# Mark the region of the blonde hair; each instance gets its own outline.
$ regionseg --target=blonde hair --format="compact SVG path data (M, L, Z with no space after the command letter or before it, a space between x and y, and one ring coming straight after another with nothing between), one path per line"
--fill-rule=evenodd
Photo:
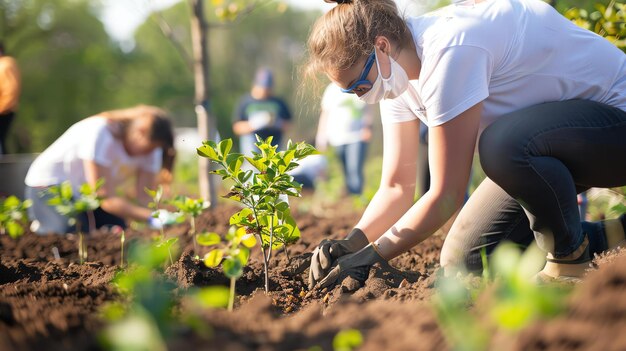
M374 49L374 43L377 36L384 36L397 45L400 50L412 39L406 24L393 0L324 0L328 2L335 2L339 4L317 20L314 25L308 40L309 60L306 70L307 76L314 77L317 72L337 72L348 69L354 65L359 59L370 54Z
M115 137L121 140L125 140L127 136L128 127L134 120L147 117L151 119L150 140L160 145L163 149L162 164L162 168L157 178L159 183L169 183L172 179L172 172L174 164L176 152L174 146L174 134L170 116L166 111L155 106L143 105L139 105L129 108L106 111L97 114L104 117L109 121L110 129Z

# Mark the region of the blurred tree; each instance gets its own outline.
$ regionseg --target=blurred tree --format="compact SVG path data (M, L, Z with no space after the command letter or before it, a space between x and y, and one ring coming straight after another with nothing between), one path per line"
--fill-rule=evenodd
M234 105L241 94L249 90L254 72L259 65L271 66L277 74L277 93L286 95L288 101L295 105L297 87L300 83L294 71L299 60L303 57L304 43L309 27L317 14L294 13L283 4L269 1L249 3L243 8L244 1L211 1L211 6L203 7L207 3L194 1L180 3L165 11L154 13L149 21L140 27L136 35L137 48L130 54L142 57L126 67L126 77L137 77L138 79L128 78L126 89L133 90L122 96L131 96L139 94L149 94L143 99L158 104L164 97L154 93L161 92L168 95L171 106L164 106L179 116L181 122L187 125L193 125L194 106L205 106L209 116L216 118L214 122L222 137L232 137L231 116ZM215 139L201 134L210 130L208 121L204 122L198 114L197 123L202 139ZM195 100L193 88L189 83L195 79ZM196 31L195 37L190 34L195 25ZM200 175L208 173L201 166ZM199 18L199 10L204 15L204 19ZM149 77L151 71L160 73ZM199 35L203 33L207 35L203 40ZM194 52L192 48L195 41L197 46ZM143 86L154 87L145 90ZM164 34L169 40L164 40ZM201 45L206 45L203 51ZM211 60L209 68L209 53Z
M135 33L136 47L125 53L108 37L96 15L100 4L99 0L0 0L0 38L4 40L9 52L17 57L23 72L23 90L19 120L15 124L12 143L20 142L20 151L41 151L75 121L103 110L143 103L159 105L173 112L178 126L195 126L193 73L190 65L191 47L189 3L182 2L150 18ZM316 123L318 94L303 94L304 99L297 99L300 81L296 68L304 54L304 41L311 23L320 13L293 10L280 3L264 1L253 11L245 11L237 18L232 17L236 7L227 1L204 0L210 5L205 9L210 29L208 50L211 54L210 72L213 95L211 107L217 118L218 128L223 137L232 137L230 119L234 105L240 95L248 91L257 65L268 65L276 72L276 92L286 98L299 116L295 123L305 123L304 128L297 128L292 133L299 139L310 137L309 132ZM167 22L172 33L187 51L182 56L178 47L164 37L160 27L161 18ZM310 100L312 108L303 108L302 103Z

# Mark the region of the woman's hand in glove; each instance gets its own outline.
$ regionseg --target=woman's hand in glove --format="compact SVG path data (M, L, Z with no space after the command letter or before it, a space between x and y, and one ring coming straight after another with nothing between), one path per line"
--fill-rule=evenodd
M377 247L375 243L371 243L359 251L339 258L328 274L319 281L318 288L322 288L330 286L343 280L348 276L354 276L358 280L362 280L368 277L363 277L364 271L368 271L371 266L378 262L388 265L387 261L379 254Z
M337 259L344 256L358 251L368 245L369 241L363 232L359 228L354 228L345 239L339 240L323 240L313 252L310 263L309 278L309 289L313 288L321 279L325 277Z

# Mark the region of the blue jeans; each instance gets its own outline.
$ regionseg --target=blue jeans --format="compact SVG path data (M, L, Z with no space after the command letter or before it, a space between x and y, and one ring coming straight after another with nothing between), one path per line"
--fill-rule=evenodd
M535 240L542 249L559 257L569 255L579 247L587 234L593 253L607 249L605 239L589 233L584 233L577 201L577 194L591 187L615 187L626 185L626 112L600 103L582 100L571 100L539 104L502 117L484 130L479 141L479 153L481 164L488 178L477 188L459 214L448 235L441 254L442 266L463 264L473 270L481 267L480 249L485 248L489 255L495 246L503 240L509 240L524 246Z
M364 185L364 180L363 169L367 153L368 143L366 142L358 142L354 143L335 146L336 153L342 164L346 186L349 193L359 195L362 193Z
M28 209L28 213L30 221L37 221L39 224L36 230L36 234L50 234L48 233L63 234L70 233L76 231L76 226L69 223L69 218L58 213L54 208L46 203L51 197L46 191L47 188L34 188L26 186L25 194L25 198L32 200L32 205ZM99 208L93 211L94 215L96 229L107 226L112 226L116 225L126 229L126 222L122 219ZM81 225L81 230L85 233L89 231L87 214L83 213L77 218Z

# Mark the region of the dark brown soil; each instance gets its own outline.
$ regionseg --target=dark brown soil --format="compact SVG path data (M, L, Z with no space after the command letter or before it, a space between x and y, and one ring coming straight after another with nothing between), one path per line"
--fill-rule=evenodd
M310 214L296 213L296 220L302 232L302 240L289 248L289 260L285 252L277 252L270 266L270 294L263 293L263 268L257 248L236 287L238 297L234 312L210 309L200 311L185 298L176 309L183 312L193 310L211 326L212 334L204 335L187 330L173 335L169 342L169 349L226 350L305 350L318 345L323 350L332 350L332 339L340 330L351 328L360 330L365 340L359 350L444 350L448 348L428 300L432 295L444 230L391 262L397 271L374 266L364 284L348 279L331 290L308 292L305 273L293 275L293 268L324 238L344 237L358 219L358 214L347 206L339 206L336 211L325 211L328 217L322 218ZM0 350L100 350L97 338L105 323L98 315L103 304L121 299L110 283L120 264L120 242L118 234L102 231L88 237L88 263L77 265L76 236L39 236L28 234L15 241L5 236L0 237ZM626 257L608 260L578 288L566 315L554 321L540 322L524 331L511 347L517 349L576 350L626 349L626 344L616 337L626 326L626 300L621 298L626 287ZM166 271L166 276L176 283L180 292L195 287L229 284L219 269L208 268L192 258L192 240L186 233L190 226L182 224L167 230L166 236L179 236L183 254ZM228 219L237 209L228 205L204 213L198 222L198 229L226 233ZM131 242L157 236L158 232L127 230L125 248Z

